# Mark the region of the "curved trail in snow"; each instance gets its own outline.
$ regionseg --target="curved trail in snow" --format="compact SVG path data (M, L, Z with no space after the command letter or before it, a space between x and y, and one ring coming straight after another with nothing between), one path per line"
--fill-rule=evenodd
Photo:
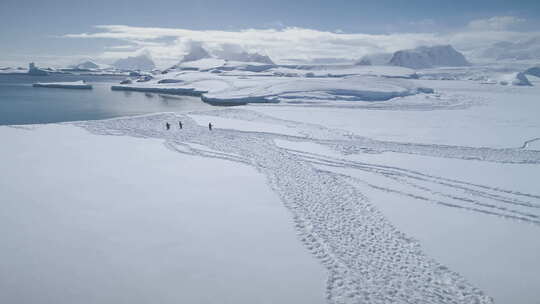
M281 120L244 110L216 110L213 115L225 117L235 115L245 120L260 120L283 124L297 128L304 136L291 136L269 133L219 129L209 132L207 127L199 126L190 116L167 113L136 117L73 123L95 134L163 139L167 148L179 153L222 159L250 165L266 176L269 184L293 215L295 226L301 240L329 271L326 294L329 303L492 303L491 299L459 275L424 254L417 242L400 232L364 197L355 183L369 182L324 169L320 167L339 167L365 171L408 186L407 191L399 191L399 195L415 195L429 201L476 212L538 224L539 196L448 179L403 169L350 161L283 148L275 144L275 139L294 141L308 141L332 147L343 153L356 153L362 151L391 151L467 159L478 159L497 162L540 163L540 153L532 151L423 145L374 141L341 131L328 129L320 126ZM183 130L164 130L164 121L174 122L179 120L185 125ZM382 185L370 184L387 191L395 190ZM430 190L433 185L444 187L444 191ZM455 189L463 191L460 197L452 194ZM425 192L418 196L414 191Z
M295 136L261 132L250 132L252 133L265 134L274 138L292 141L305 141L309 139L313 142L327 146L346 155L368 152L374 153L393 152L437 157L484 161L502 163L519 163L540 164L540 151L509 148L470 147L464 146L440 145L376 140L356 135L351 132L328 128L318 125L287 120L276 118L253 111L238 109L224 109L215 111L192 112L196 114L250 121L270 123L293 128L302 136Z
M536 195L501 189L430 175L415 171L395 167L358 162L334 158L324 155L294 150L289 151L310 162L325 168L337 168L352 169L377 175L389 180L383 183L384 186L374 184L368 180L354 177L346 174L338 173L354 184L363 184L375 189L410 197L420 200L455 208L513 219L540 225L540 196ZM406 190L397 190L400 186L404 185ZM389 184L395 187L386 186Z

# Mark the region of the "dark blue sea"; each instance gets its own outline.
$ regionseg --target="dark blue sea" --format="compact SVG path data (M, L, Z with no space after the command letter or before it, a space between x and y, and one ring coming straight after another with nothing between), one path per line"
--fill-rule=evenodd
M210 105L203 103L198 97L184 96L176 96L136 92L110 91L110 85L118 83L126 77L108 76L56 75L43 76L17 75L0 75L0 125L15 124L30 124L102 119L160 112L183 112L187 111L211 109ZM93 85L93 90L85 90L50 88L36 88L31 85L36 82L62 82L83 80Z

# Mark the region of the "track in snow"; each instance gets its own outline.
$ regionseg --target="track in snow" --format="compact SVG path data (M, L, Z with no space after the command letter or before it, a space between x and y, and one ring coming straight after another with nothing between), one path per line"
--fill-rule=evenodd
M176 152L205 157L218 158L250 165L266 176L269 184L292 214L299 237L305 245L323 264L329 271L326 294L329 303L492 303L491 299L460 276L424 254L418 243L397 230L360 192L356 184L370 182L324 169L320 166L348 168L365 171L406 186L399 195L415 195L422 199L475 212L538 224L539 196L467 183L398 168L355 162L287 149L277 146L274 139L294 141L309 141L328 146L344 153L356 153L362 151L390 151L447 157L501 162L540 163L540 153L533 151L423 145L374 141L345 132L325 128L320 126L281 120L249 111L232 109L203 114L251 120L271 121L297 128L304 135L298 137L268 133L218 129L211 132L205 127L199 126L189 116L166 113L136 117L74 123L96 134L128 136L163 139L166 147ZM399 191L385 185L369 184L387 191ZM182 131L173 127L179 119L185 125ZM173 130L165 131L163 125L167 121L172 122ZM464 191L461 196L456 196L454 190ZM433 191L433 186L440 187L444 190Z

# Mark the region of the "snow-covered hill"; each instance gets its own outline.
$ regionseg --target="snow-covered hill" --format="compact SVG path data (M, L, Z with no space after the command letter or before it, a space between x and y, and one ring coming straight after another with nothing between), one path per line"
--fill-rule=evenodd
M447 66L466 66L470 64L462 54L454 49L451 45L440 45L429 47L424 46L414 49L406 50L402 50L395 52L390 60L390 64L398 66L402 66L417 69Z

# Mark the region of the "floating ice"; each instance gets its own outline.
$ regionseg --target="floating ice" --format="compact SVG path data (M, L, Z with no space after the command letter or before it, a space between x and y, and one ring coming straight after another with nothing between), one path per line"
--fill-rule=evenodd
M289 103L305 103L325 101L379 101L423 93L433 93L432 89L423 87L404 79L390 79L383 77L357 75L346 77L298 77L294 78L261 76L257 77L229 76L222 76L207 72L180 72L173 78L180 82L174 83L168 76L166 81L153 80L143 84L138 84L117 85L112 87L113 90L127 90L176 94L195 95L200 96L205 101L211 103L235 103L239 104L252 103L284 102Z
M82 80L78 81L70 82L63 82L43 83L35 83L34 82L33 87L56 88L77 89L92 89L92 85L86 83Z

